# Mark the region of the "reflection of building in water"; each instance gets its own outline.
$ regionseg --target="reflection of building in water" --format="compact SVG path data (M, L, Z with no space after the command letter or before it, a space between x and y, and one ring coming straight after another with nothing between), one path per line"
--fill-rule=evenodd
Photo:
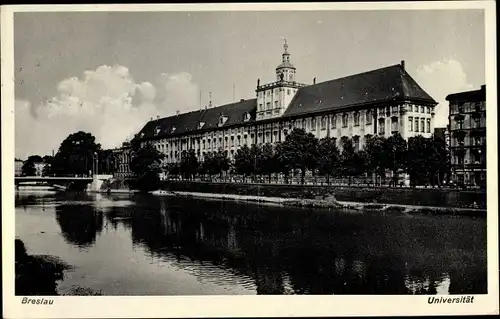
M410 294L416 295L427 294L449 294L449 285L450 283L449 276L444 276L441 278L432 278L428 276L424 278L419 277L405 276L405 285L408 290Z
M257 208L262 211L238 213L244 209L242 205L225 203L224 210L219 202L197 202L190 200L170 201L163 206L161 202L143 209L145 213L134 214L131 225L134 244L143 247L154 256L163 260L179 260L174 266L194 273L203 280L226 285L231 281L241 282L262 294L290 293L305 294L413 294L418 292L435 293L444 289L441 274L449 271L449 256L442 252L442 246L421 247L426 253L407 253L407 232L396 219L386 221L393 224L375 234L369 232L367 226L372 221L366 219L359 221L349 217L346 223L339 223L338 219L320 218L311 218L306 222L301 222L304 216L302 211L295 215L287 211L286 218L280 218L269 208ZM474 275L471 281L465 280L462 275L471 272L460 268L455 274L450 274L449 292L481 292L480 282L485 282L485 278ZM426 235L437 235L442 228L434 227L411 236L423 242ZM446 230L442 237L444 243L451 244L450 231ZM433 256L431 265L422 256ZM480 264L471 266L474 270L480 268ZM359 236L349 237L355 230ZM412 281L421 287L412 287ZM457 260L455 255L453 260L455 265ZM417 231L411 227L410 232Z

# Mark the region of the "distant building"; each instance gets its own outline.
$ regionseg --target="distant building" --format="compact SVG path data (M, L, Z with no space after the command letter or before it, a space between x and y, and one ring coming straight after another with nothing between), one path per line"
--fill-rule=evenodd
M131 153L131 145L127 142L123 142L122 147L112 150L115 157L115 162L116 168L113 176L118 179L125 179L130 177L133 175L130 169Z
M22 174L23 161L19 159L15 159L15 176L21 176Z
M43 173L45 168L48 164L41 162L39 163L34 163L35 171L35 175L38 176L43 176Z
M484 85L478 90L455 93L447 96L446 99L449 103L450 153L452 180L457 183L474 186L486 186L486 86Z

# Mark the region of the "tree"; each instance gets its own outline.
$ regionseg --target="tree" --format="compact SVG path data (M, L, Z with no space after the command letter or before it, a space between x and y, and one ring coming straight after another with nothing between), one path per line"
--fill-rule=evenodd
M283 159L289 164L291 168L296 168L301 170L301 184L305 184L305 173L307 169L315 169L316 164L318 145L318 139L311 133L307 133L302 129L298 129L296 128L287 136L281 148Z
M338 148L334 139L327 137L319 140L318 149L318 155L317 164L320 174L326 175L327 183L330 184L330 176L338 176L340 173L340 152Z
M356 175L357 171L355 160L356 155L352 139L344 136L341 140L342 145L341 160L342 165L341 170L342 176L348 176L348 185L350 185L352 176Z
M246 179L246 176L252 174L254 170L254 159L252 155L251 149L246 145L244 145L244 146L237 150L236 154L235 155L234 165L236 173L239 174L243 175L243 178Z
M375 180L377 176L384 177L387 167L386 159L384 158L385 154L385 150L386 138L382 137L376 135L374 136L369 136L366 141L364 149L364 153L366 158L366 167L369 172L375 174ZM373 183L376 184L376 179Z
M107 174L111 174L115 172L116 168L116 160L115 155L112 150L100 150L96 153L98 153L97 159L98 167L98 173Z
M177 177L180 173L180 165L177 163L168 163L165 168L167 173L171 176L175 176Z
M161 162L164 157L164 155L157 150L154 146L147 142L145 145L132 151L132 156L130 164L130 168L137 180L137 186L140 191L149 191L158 189L160 181L159 174L161 170Z
M214 168L216 172L220 174L220 178L222 178L223 173L228 171L230 167L231 163L227 155L227 151L223 151L222 149L215 153L214 160Z
M283 174L284 175L285 183L288 184L289 180L288 182L289 173L292 168L291 162L290 161L287 156L287 153L284 151L285 147L283 142L277 142L275 145L274 159L276 167L276 171Z
M257 159L257 168L258 166L260 172L266 175L268 175L268 179L270 183L271 181L271 174L277 171L277 166L275 162L275 158L273 145L269 143L265 143L262 147L260 155Z
M429 150L427 141L428 140L421 135L418 135L414 137L410 137L408 141L407 164L407 170L410 176L410 185L414 186L418 184L427 179L428 165L427 159Z
M392 171L393 180L392 184L396 187L398 179L400 170L406 170L407 150L408 150L407 143L398 132L396 132L386 140L385 155L387 159L386 163L388 168Z
M261 171L259 167L258 166L258 161L261 156L262 150L262 149L259 145L255 144L253 145L252 145L250 149L250 153L252 164L252 170L254 182L256 182L256 176L258 173L259 175Z
M35 164L39 163L43 163L43 160L41 156L37 155L31 155L33 156L29 156L27 160L23 163L22 170L22 175L25 176L34 176L36 175L36 171Z
M83 175L95 170L96 153L100 151L101 146L95 142L95 138L92 134L81 131L71 134L62 142L56 155L53 160L51 169L53 173L63 175L72 174L78 174Z
M429 183L433 185L436 183L440 185L445 175L449 169L449 159L448 152L446 148L446 144L444 140L438 137L434 136L431 138L425 138L420 135L409 139L408 144L407 169L410 176L410 182L412 185L424 183Z
M183 151L181 157L181 161L179 166L182 174L185 178L192 179L193 177L197 172L199 167L199 163L194 150L190 149L189 151Z
M434 135L429 139L429 146L430 148L428 160L429 173L430 173L432 177L431 184L434 184L434 181L436 181L438 185L441 185L445 175L449 170L450 163L449 162L449 157L447 149L445 140Z

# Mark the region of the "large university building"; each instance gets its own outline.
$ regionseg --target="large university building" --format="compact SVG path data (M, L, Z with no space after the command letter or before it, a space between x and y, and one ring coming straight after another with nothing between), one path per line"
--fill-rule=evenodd
M446 99L449 103L449 126L451 138L450 139L450 158L452 178L455 183L484 187L486 184L486 86L484 85L478 90L455 93L447 96Z
M319 138L328 137L336 138L339 148L342 136L352 138L357 149L361 149L367 137L376 134L387 137L398 131L405 139L420 134L428 138L434 133L434 108L438 103L424 91L406 71L404 61L399 64L320 83L306 84L296 82L297 69L291 62L286 41L280 63L276 68L273 82L263 83L257 79L256 98L214 107L210 105L201 110L150 120L136 136L142 143L151 142L158 150L166 155L165 159L166 163L179 162L183 151L193 149L201 161L206 153L223 149L232 160L238 148L247 145L284 141L288 133L295 128L302 128Z

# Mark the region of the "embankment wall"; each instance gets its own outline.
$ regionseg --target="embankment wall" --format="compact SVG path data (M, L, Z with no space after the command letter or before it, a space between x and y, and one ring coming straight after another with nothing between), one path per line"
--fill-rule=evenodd
M381 203L407 205L432 206L462 208L469 208L474 206L478 208L486 208L486 192L477 190L431 189L413 188L384 188L349 186L329 186L295 185L257 184L227 183L176 181L163 181L161 185L161 189L173 191L198 192L276 197L310 199L321 198L333 194L338 201L348 201L368 203Z

